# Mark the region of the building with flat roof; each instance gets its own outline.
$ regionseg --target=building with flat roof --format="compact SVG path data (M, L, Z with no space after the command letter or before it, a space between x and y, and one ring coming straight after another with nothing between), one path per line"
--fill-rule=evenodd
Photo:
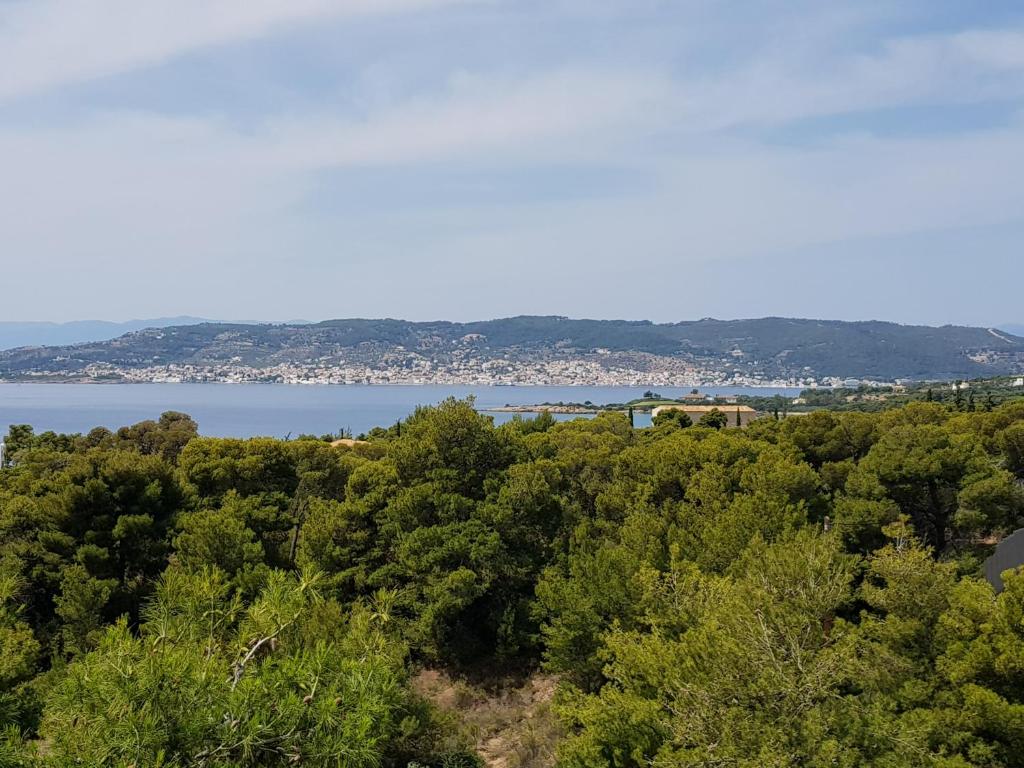
M743 428L758 417L758 412L746 405L723 405L719 406L707 405L692 405L688 403L675 404L658 406L652 409L652 418L656 417L661 413L668 411L683 411L695 425L708 413L716 410L724 414L727 418L727 427L732 428L739 427Z

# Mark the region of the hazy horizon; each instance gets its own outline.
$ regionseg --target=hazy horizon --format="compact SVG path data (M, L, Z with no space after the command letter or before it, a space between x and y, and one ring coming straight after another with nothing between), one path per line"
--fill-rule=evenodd
M419 319L387 315L370 316L366 315L341 315L311 319L245 319L191 316L187 315L154 317L108 318L89 317L58 321L42 319L0 319L0 325L72 326L77 325L122 325L156 322L166 325L185 325L205 323L253 325L289 325L314 324L342 320L391 320L418 323L470 323L489 322L512 319L518 317L560 317L575 320L618 322L649 322L657 324L670 324L708 320L725 322L759 320L774 318L793 320L815 320L825 322L873 322L940 327L944 325L962 325L987 328L1000 328L1009 326L1024 330L1024 323L1015 321L1004 322L967 324L959 323L922 323L906 322L879 317L869 317L849 319L824 316L816 317L792 315L772 315L728 317L724 316L683 317L666 320L655 320L645 317L588 317L555 313L536 314L528 313L517 313L507 315L474 317L466 319L454 319L442 316Z
M1024 322L1018 314L1024 235L1024 6L1007 0L972 5L952 0L709 3L654 0L289 0L198 2L38 0L0 5L0 229L5 233L0 276L6 286L0 316L22 322L171 316L315 318L362 317L467 320L523 314L650 319L797 317L993 327Z

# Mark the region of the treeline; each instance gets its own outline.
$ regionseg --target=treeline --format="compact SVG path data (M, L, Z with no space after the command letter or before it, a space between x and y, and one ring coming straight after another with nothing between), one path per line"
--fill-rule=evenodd
M458 725L413 694L409 677L419 665L442 666L455 673L542 667L562 680L556 708L567 733L557 752L563 766L912 766L1009 768L1024 765L1024 574L1008 574L1001 594L978 577L981 561L1024 517L1024 403L964 414L938 403L917 403L880 414L819 412L793 420L764 419L743 430L670 421L634 430L623 413L557 424L549 415L495 426L465 401L449 400L347 447L316 438L235 440L199 437L192 419L176 412L122 430L63 436L12 426L7 438L9 464L0 479L0 766L471 766L479 761Z
M902 407L913 402L932 402L944 404L953 410L961 412L992 412L995 408L1024 399L1024 388L1016 385L1017 377L1002 377L985 379L959 380L948 382L923 382L906 385L862 385L856 388L824 387L802 390L796 402L782 395L768 396L739 395L736 401L776 417L791 412L798 413L821 409L836 411L879 411Z

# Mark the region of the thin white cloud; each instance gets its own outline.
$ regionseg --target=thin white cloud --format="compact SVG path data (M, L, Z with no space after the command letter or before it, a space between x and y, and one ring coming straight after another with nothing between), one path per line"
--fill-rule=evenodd
M665 127L664 108L673 101L672 85L654 74L569 70L514 80L461 75L454 78L443 96L419 98L373 110L359 118L315 114L276 119L242 128L220 117L185 117L137 112L104 112L56 127L0 130L0 163L4 153L18 166L30 166L45 158L55 169L67 165L66 175L74 178L82 163L125 165L160 169L209 167L227 172L244 168L264 174L299 173L335 168L412 166L442 162L484 162L491 166L510 165L527 158L564 164L592 161L624 141L634 142L646 132ZM117 163L116 156L135 157L129 162Z
M1020 217L1019 179L1024 173L1024 124L997 130L959 130L895 139L884 134L842 135L842 121L783 148L759 130L812 117L924 104L958 104L1019 98L1024 88L1021 30L1005 29L842 42L847 20L836 18L809 43L730 52L727 38L717 64L688 68L685 45L671 64L660 58L573 55L570 28L564 57L524 61L435 55L447 41L416 33L410 51L386 63L397 87L381 88L371 77L340 97L326 88L290 104L288 116L248 112L170 116L139 112L75 110L48 128L0 126L0 224L4 278L16 285L47 285L47 309L38 309L28 290L9 291L7 315L91 315L83 289L117 297L115 315L194 314L233 316L294 315L396 314L418 316L511 314L526 310L612 315L637 264L663 275L828 245L935 232L947 227L990 227ZM258 36L334 13L399 12L454 0L254 0L40 1L5 7L0 0L0 98L151 64L208 45ZM359 201L360 183L409 179L421 191L454 168L484 185L501 186L503 173L539 186L575 167L622 168L641 183L593 195L529 194L486 205L439 188L438 199L390 207L386 189L369 202ZM692 315L682 281L640 287L636 314L676 319ZM481 290L511 271L545 277L522 295ZM460 31L485 36L506 34L474 13ZM609 275L573 296L579 274ZM389 292L369 290L383 275L402 275ZM95 8L118 9L114 21L94 15ZM740 314L742 309L706 308L699 313ZM741 308L745 289L739 275L734 299ZM791 18L777 27L796 40ZM65 10L49 29L48 10ZM780 267L780 283L800 279ZM652 15L661 0L644 3Z
M926 35L895 38L883 41L877 51L827 55L818 48L759 52L746 63L713 76L680 83L687 128L708 132L740 125L782 124L803 119L898 107L969 104L994 99L1020 98L1024 93L1024 31L978 29L942 35Z
M468 0L19 0L0 4L0 100L70 83L80 82L155 64L203 47L264 36L285 25L307 22L325 17L396 13L472 1Z
M248 138L248 144L222 123L113 115L105 120L52 133L0 134L0 230L4 231L9 276L74 275L86 263L92 279L155 281L171 290L213 293L241 276L263 275L254 289L272 295L275 258L293 260L285 272L313 300L321 284L368 279L379 269L402 271L412 284L502 263L568 277L592 264L628 264L640 256L651 269L671 270L702 262L724 262L844 240L998 224L1020 216L1018 179L1024 174L1024 130L1018 128L926 140L847 138L811 149L770 147L716 137L660 158L656 183L643 191L603 199L478 207L468 200L440 201L428 211L364 211L355 219L339 209L336 220L317 220L311 230L300 209L310 188L308 171L337 163L392 162L396 147L388 140L357 153L332 131L289 133L294 146ZM556 130L538 132L531 121L514 139L506 127L464 136L465 154L446 142L401 147L405 163L441 158L475 167L481 151L490 152L488 166L518 163L527 148L559 155L588 124L612 145L620 128L614 120L597 127L593 113L581 113L575 134L556 122ZM426 123L405 123L409 134L434 136L440 118L432 114ZM69 278L66 299L73 302L81 281ZM425 259L424 265L410 262L411 248ZM300 303L283 313L302 314ZM465 114L465 102L450 114ZM371 252L372 265L359 266ZM372 135L374 123L360 129Z
M435 100L417 99L367 114L361 121L313 117L239 129L227 120L110 112L48 129L0 129L0 231L4 231L8 278L34 274L41 260L51 260L48 270L60 275L74 274L76 264L88 264L92 280L120 280L141 269L172 285L190 270L209 269L206 276L241 267L255 253L266 255L273 243L285 254L297 235L294 214L310 191L310 174L325 169L407 166L445 162L510 167L530 156L568 162L582 154L591 160L652 119L667 86L655 77L575 70L520 80L455 77L445 97Z
M1024 31L1016 30L986 30L982 31L969 31L954 35L952 43L965 56L972 60L984 63L991 67L1014 70L1024 69Z
M431 99L417 99L370 113L362 119L306 118L271 122L261 138L269 145L258 150L260 155L289 167L387 166L479 157L484 153L502 153L486 156L491 162L504 163L525 153L542 151L551 142L558 142L560 161L567 162L589 145L599 141L606 150L608 138L664 124L660 112L674 98L669 81L654 74L576 70L547 73L518 81L464 76L456 77L445 95Z

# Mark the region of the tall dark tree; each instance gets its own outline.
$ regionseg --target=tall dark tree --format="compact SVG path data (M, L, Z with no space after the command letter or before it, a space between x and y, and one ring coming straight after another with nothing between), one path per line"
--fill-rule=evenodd
M716 408L713 408L703 415L698 423L702 426L710 427L717 430L721 429L727 426L728 422L728 418L724 413Z

